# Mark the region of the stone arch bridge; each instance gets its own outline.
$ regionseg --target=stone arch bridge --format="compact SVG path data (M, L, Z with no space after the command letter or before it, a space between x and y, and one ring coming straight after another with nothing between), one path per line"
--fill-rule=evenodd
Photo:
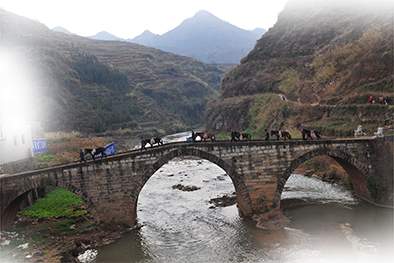
M366 180L371 177L382 182L387 197L374 204L392 207L393 199L393 143L384 141L380 139L363 139L343 139L311 141L294 140L290 141L268 141L256 140L241 142L218 141L214 142L184 142L172 143L149 148L143 151L138 150L112 155L105 159L58 166L1 176L1 228L5 229L12 223L24 198L31 190L40 186L52 185L66 189L76 194L84 200L96 221L102 220L120 222L133 226L137 216L137 204L139 193L152 175L162 166L175 157L193 156L208 160L222 168L232 180L237 194L239 210L246 216L263 212L270 208L280 205L281 196L285 183L294 170L301 164L316 156L327 155L337 161L349 175L352 181L355 195L370 202L376 202L370 198Z

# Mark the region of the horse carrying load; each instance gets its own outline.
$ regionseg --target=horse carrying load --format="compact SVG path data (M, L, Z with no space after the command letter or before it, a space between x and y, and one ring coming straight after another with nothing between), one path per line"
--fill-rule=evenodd
M319 130L308 130L304 128L302 128L302 136L303 140L308 140L306 139L311 138L312 141L314 137L316 139L321 139L320 132Z
M241 140L246 140L250 141L251 139L251 135L247 133L244 133L235 131L234 134L237 139L243 141Z
M95 156L100 154L101 152L102 156L101 154L101 159L102 159L104 155L107 159L106 150L106 148L102 147L97 147L99 148L91 149L85 149L84 154L85 152L85 156L88 152L90 154L93 160L95 160Z
M206 142L206 139L211 139L212 142L216 141L215 140L215 135L213 133L207 132L196 132L195 134L195 138L199 137Z
M292 139L290 133L286 131L282 131L272 130L271 132L271 136L276 136L278 141L279 141L279 138L282 137L283 137L285 141L287 139L291 140Z

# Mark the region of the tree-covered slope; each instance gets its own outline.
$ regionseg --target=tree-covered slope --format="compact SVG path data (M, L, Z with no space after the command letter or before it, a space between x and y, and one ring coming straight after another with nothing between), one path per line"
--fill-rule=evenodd
M114 41L100 41L52 31L42 24L1 9L1 33L2 55L13 62L5 66L17 73L12 76L15 81L8 81L8 90L15 89L18 96L9 98L14 106L23 104L25 119L41 122L46 131L79 131L85 133L95 133L128 128L134 134L146 134L169 133L203 124L204 110L208 101L218 97L219 83L224 72L216 67L202 63L193 59L126 42ZM19 78L27 85L16 86L12 84ZM3 109L3 113L12 112L12 109Z
M241 64L226 74L221 81L220 99L210 102L206 114L206 126L211 129L219 129L224 130L246 128L259 129L260 133L265 129L298 129L304 125L327 130L327 134L351 134L358 125L362 125L371 132L391 118L392 109L386 107L376 111L381 105L375 105L374 110L369 109L368 98L372 95L378 102L378 97L389 97L392 105L393 99L393 3L389 1L354 1L290 0L279 15L277 23L258 41L254 49L242 60ZM286 101L281 100L280 93L286 97ZM332 130L325 127L332 125Z

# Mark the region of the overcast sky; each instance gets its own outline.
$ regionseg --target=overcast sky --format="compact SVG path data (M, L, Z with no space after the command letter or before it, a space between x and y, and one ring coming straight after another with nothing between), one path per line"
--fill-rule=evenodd
M0 0L0 6L6 10L25 17L41 22L51 29L57 26L61 26L71 32L81 36L92 36L103 30L121 38L133 38L148 30L155 34L161 35L178 26L186 19L192 17L200 10L206 10L222 20L243 29L252 30L259 27L267 30L275 24L279 13L283 8L287 0L161 0L115 0L109 1L89 0Z

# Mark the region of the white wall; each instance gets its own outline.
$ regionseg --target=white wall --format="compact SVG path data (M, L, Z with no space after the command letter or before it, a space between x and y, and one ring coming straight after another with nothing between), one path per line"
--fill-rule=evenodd
M0 122L0 165L18 161L26 159L33 157L33 147L32 140L31 127L29 123L16 122L12 122L8 123Z

